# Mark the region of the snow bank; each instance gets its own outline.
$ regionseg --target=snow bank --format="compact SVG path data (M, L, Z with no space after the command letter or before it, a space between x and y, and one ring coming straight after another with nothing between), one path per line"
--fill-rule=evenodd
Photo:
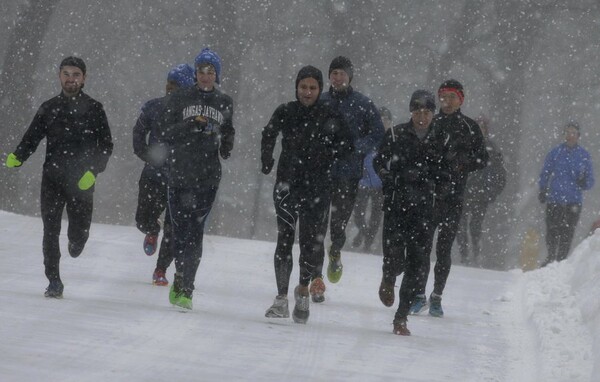
M578 246L567 260L559 263L553 263L541 269L523 274L523 309L527 319L535 332L537 353L536 363L539 369L537 374L540 381L592 381L591 377L600 364L600 354L597 350L600 343L600 301L598 297L600 290L600 231L593 236L587 239Z

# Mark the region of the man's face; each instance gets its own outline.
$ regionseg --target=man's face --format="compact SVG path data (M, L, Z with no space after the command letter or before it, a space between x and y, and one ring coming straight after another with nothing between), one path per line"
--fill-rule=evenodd
M309 107L313 105L317 101L319 94L319 85L317 80L311 77L307 77L299 81L297 89L297 96L302 105Z
M413 122L414 129L422 130L427 129L431 123L433 118L433 113L431 110L424 108L411 112L411 118Z
M85 76L80 68L73 66L63 66L59 72L59 77L61 85L63 92L66 96L73 96L77 95L83 86L85 81L86 76Z
M572 127L567 127L564 131L566 144L570 147L574 147L578 143L579 137L580 136L579 132L576 128Z
M212 65L208 64L199 64L196 69L196 77L199 88L204 91L209 91L213 90L215 85L216 79L216 73L215 69Z
M329 77L329 81L334 90L338 91L342 91L348 88L350 81L349 75L344 70L340 69L334 69L331 73Z
M455 92L451 91L444 91L439 94L439 98L441 106L441 111L445 114L449 115L454 113L461 107L462 103L461 99Z
M169 95L179 88L178 84L174 81L167 81L166 88L166 95Z

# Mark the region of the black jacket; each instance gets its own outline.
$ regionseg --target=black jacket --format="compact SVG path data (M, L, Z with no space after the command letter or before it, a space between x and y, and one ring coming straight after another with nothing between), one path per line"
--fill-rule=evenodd
M218 185L221 177L221 165L219 157L219 151L229 153L233 147L235 131L232 123L233 109L233 102L231 98L216 88L209 92L202 91L195 85L194 87L181 89L172 94L166 104L161 124L157 125L155 135L159 140L166 143L169 147L168 169L169 185L178 188L185 188L198 187L204 185ZM191 122L198 116L203 117L208 121L203 127Z
M443 180L448 181L444 177L446 173L443 166L443 145L442 136L432 122L427 134L422 140L418 138L411 121L407 122L396 126L386 132L373 162L374 169L381 177L383 182L384 204L384 211L413 208L417 207L431 209L434 203L435 184Z
M282 136L282 148L277 167L277 183L288 183L293 189L305 192L315 191L319 189L329 190L331 183L331 171L334 159L343 159L352 154L354 147L352 136L342 116L326 104L319 101L311 107L305 107L298 101L293 101L279 106L273 114L267 126L263 127L261 146L261 158L263 165L271 162L277 137L281 132Z
M47 142L45 161L43 168L44 174L50 177L56 182L66 185L76 184L86 171L90 171L96 175L104 171L113 149L111 134L106 116L102 104L80 91L76 97L66 97L63 93L43 103L40 107L17 148L14 153L19 160L23 162L36 150L41 140L45 137Z
M458 197L462 198L469 173L476 170L484 168L487 164L489 158L486 149L484 138L479 125L472 119L462 114L460 109L449 116L441 112L434 117L433 123L439 127L442 138L444 150L444 160L448 173L449 184L443 184L439 187L446 190L438 194L444 197Z

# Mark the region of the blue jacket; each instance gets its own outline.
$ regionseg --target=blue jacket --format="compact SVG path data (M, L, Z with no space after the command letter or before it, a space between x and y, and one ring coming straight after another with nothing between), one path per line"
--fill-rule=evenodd
M384 127L379 113L375 105L370 99L359 92L353 90L350 86L345 92L336 92L331 88L326 92L321 95L321 99L325 102L331 105L332 108L342 114L348 126L353 137L355 150L353 154L343 160L339 158L334 164L332 172L334 178L343 179L359 179L362 177L363 163L364 156L371 151L376 149L383 138L384 134Z
M167 96L156 98L148 101L142 106L140 114L133 129L133 147L135 155L144 161L145 164L142 176L158 179L166 175L165 163L168 149L165 145L161 145L156 137L157 125L160 121L167 100Z
M358 184L362 187L372 189L382 189L382 182L380 178L376 173L373 167L373 160L376 154L376 151L372 151L365 156L363 165L364 169L363 172L363 176Z
M539 178L539 186L541 191L545 190L547 194L546 199L548 203L561 205L574 204L581 205L583 200L582 195L582 190L588 190L592 188L594 184L594 179L591 158L588 152L582 147L578 145L570 149L565 143L562 143L550 151L545 160L544 165Z

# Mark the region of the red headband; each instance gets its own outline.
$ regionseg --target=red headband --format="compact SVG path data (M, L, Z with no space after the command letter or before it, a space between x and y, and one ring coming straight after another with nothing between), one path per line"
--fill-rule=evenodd
M440 96L442 92L452 92L456 94L459 98L461 102L461 105L464 101L464 94L462 90L456 88L450 87L443 87L445 88L440 88L438 91L438 97Z

